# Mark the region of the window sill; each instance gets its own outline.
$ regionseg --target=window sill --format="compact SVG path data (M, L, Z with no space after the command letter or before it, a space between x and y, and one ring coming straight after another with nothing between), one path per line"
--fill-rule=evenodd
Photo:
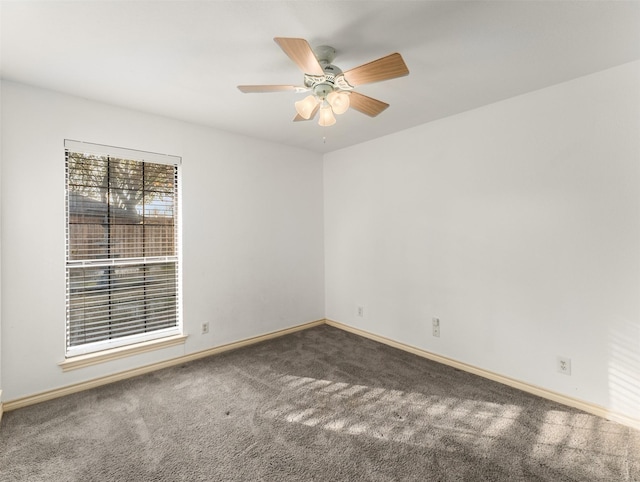
M86 367L130 356L182 344L186 341L187 335L175 335L169 337L157 339L125 346L110 349L88 354L75 356L64 360L58 364L62 368L63 372Z

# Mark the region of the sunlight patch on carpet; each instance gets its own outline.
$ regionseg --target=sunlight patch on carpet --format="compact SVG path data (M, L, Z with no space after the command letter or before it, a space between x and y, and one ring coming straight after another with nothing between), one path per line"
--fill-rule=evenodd
M481 453L491 449L512 428L523 408L514 405L500 404L479 400L467 400L454 397L445 397L398 390L282 374L273 381L282 386L287 395L286 400L278 399L262 411L262 415L268 418L355 436L363 436L420 446L436 447L451 451L474 449Z

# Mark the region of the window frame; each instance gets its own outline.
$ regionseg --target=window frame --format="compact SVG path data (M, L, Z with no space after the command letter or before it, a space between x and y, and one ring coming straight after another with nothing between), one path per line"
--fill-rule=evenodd
M65 163L65 278L66 288L64 344L65 348L65 359L96 354L109 350L133 347L137 344L148 344L149 341L167 339L183 334L182 269L182 157L77 141L65 139L64 143ZM119 261L113 258L106 258L98 260L87 259L75 260L70 259L70 229L69 177L67 156L72 152L83 155L105 156L139 162L169 165L175 167L175 182L172 196L175 201L173 208L175 255L141 257ZM156 329L149 332L132 334L70 346L70 290L71 270L103 266L125 266L131 264L148 266L162 262L175 264L175 275L176 325L171 327Z

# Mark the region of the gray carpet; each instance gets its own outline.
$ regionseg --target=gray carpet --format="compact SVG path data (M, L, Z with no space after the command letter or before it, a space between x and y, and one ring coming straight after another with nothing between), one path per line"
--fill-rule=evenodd
M324 325L232 352L189 363L4 414L0 435L0 480L7 481L387 481L640 481L640 432Z

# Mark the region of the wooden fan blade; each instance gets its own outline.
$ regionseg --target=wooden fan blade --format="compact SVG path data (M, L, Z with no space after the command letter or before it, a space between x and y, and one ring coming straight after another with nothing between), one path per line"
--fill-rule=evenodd
M309 118L310 119L306 119L299 114L295 115L297 116L292 120L295 122L312 120L314 118L320 107L320 103L319 102L313 110Z
M356 92L350 92L350 107L372 117L376 116L389 107L389 104L383 102Z
M280 47L302 71L304 73L315 75L323 75L324 73L322 66L319 63L313 51L305 39L293 38L283 38L277 37L273 39Z
M344 75L346 79L352 86L356 86L368 83L385 80L408 75L409 71L402 57L399 53L394 53L389 55L346 71Z
M297 87L290 85L238 85L238 89L244 93L266 93L270 92L291 91L296 91Z

